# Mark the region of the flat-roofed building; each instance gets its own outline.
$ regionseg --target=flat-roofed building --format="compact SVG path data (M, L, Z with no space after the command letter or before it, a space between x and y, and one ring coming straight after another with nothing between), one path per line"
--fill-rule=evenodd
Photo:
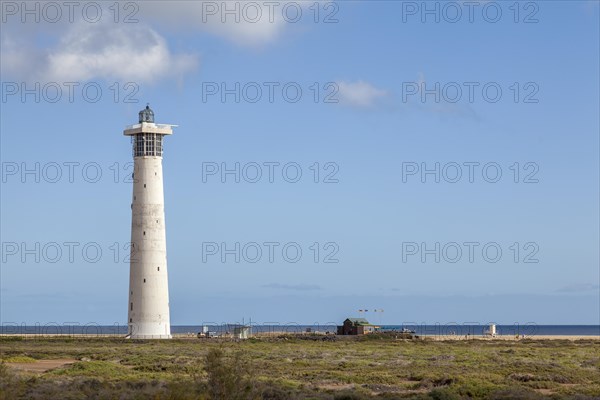
M369 323L365 318L347 318L343 323L343 325L337 327L337 335L360 335L372 333L378 330L380 327Z

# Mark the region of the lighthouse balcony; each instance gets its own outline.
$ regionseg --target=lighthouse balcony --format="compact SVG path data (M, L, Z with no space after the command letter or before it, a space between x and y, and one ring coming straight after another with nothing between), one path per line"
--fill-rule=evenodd
M127 126L123 132L125 136L133 136L140 133L155 133L165 135L173 135L173 127L177 127L177 125L165 124L159 124L144 122L128 126Z

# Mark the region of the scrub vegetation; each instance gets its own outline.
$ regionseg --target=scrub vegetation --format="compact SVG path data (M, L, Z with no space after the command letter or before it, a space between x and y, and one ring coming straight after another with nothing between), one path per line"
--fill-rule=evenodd
M402 340L387 336L370 335L370 337L339 338L316 336L284 336L233 341L214 339L177 339L166 341L143 341L112 338L24 338L0 337L0 399L179 399L236 400L240 399L291 400L309 399L350 400L373 399L534 399L549 398L600 399L600 342L595 340L524 340L518 341L488 340L440 341L421 340ZM44 364L44 360L71 360L45 371L33 368L36 364Z

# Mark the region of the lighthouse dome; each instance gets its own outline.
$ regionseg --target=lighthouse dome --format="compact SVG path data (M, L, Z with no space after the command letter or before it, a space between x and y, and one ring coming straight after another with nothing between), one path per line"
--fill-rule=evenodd
M150 123L154 123L154 113L150 108L148 104L145 109L141 110L139 113L139 123L145 122Z

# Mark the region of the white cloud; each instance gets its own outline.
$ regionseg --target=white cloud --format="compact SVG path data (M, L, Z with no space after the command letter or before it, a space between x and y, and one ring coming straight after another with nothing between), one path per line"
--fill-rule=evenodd
M146 82L172 77L179 77L197 67L198 59L192 54L174 54L165 39L157 31L185 32L193 35L203 32L218 36L240 45L252 47L263 46L276 41L286 30L299 25L285 18L294 16L300 6L301 21L312 21L313 11L307 9L315 3L286 0L275 2L217 1L185 1L175 0L138 2L136 8L124 5L116 16L113 3L101 3L101 21L93 24L83 19L81 7L74 12L74 21L69 20L67 10L63 8L63 17L57 23L21 24L19 15L11 15L7 24L3 24L0 53L0 66L4 77L21 80L52 81L76 81L94 79L120 79L138 82ZM46 3L54 3L42 0L40 8ZM127 18L134 23L124 23ZM115 23L112 18L118 18L119 22ZM283 12L289 4L288 13ZM236 7L234 15L229 12Z
M358 107L372 107L378 100L387 96L389 92L375 87L369 83L363 81L351 82L340 81L337 82L339 91L338 94L340 104Z
M115 11L112 3L102 4L102 20L97 23L85 22L80 9L74 12L74 22L67 19L68 13L63 9L64 16L57 23L21 24L19 15L10 16L7 24L3 24L3 34L1 39L0 60L3 76L21 80L52 81L76 81L100 78L147 82L184 74L197 67L198 59L190 54L173 54L167 42L157 31L170 31L195 35L203 32L215 35L243 46L256 47L274 42L293 23L286 21L283 11L286 4L300 5L303 15L301 22L313 18L305 8L313 4L285 0L268 7L265 2L254 2L258 7L248 7L248 1L152 1L136 3L138 8L122 7L118 15L119 23L113 21ZM294 16L292 6L288 15ZM128 18L134 23L124 23ZM236 7L234 14L228 12Z
M48 53L48 76L58 80L86 80L96 78L109 78L145 82L151 82L169 75L179 76L197 67L197 61L194 56L186 54L172 54L168 47L166 40L150 28L137 25L126 25L106 26L82 26L74 28L62 38L59 48Z
M56 44L45 48L36 47L31 39L18 42L7 35L2 39L2 72L7 76L25 80L56 81L62 82L73 81L77 82L95 79L120 80L136 82L150 82L169 77L179 77L197 67L198 61L194 55L186 54L172 54L165 39L152 29L140 24L121 25L109 24L89 24L79 23L67 27Z

